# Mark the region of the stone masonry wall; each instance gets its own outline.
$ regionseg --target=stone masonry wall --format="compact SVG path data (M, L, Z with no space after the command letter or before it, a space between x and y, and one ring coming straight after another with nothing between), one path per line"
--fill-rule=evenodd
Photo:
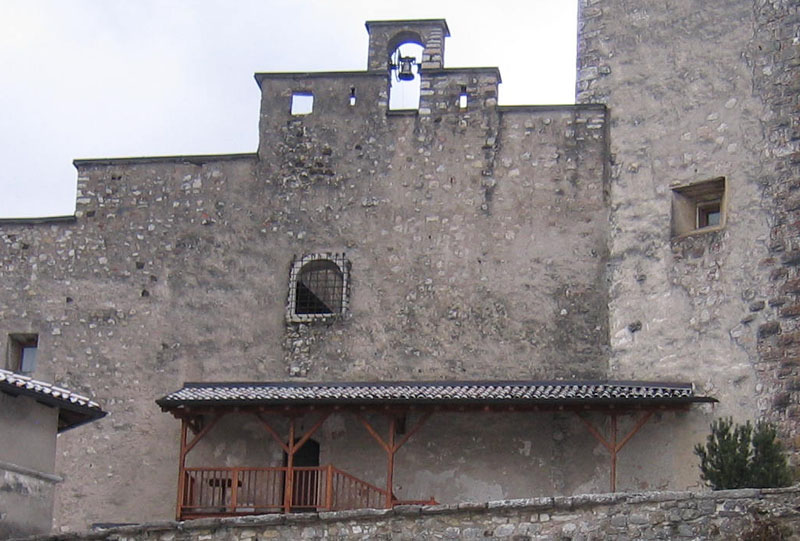
M372 380L600 378L691 381L721 401L712 414L781 419L788 434L797 416L798 296L797 195L797 5L789 0L677 0L668 4L627 0L580 0L578 106L498 108L496 69L423 69L421 107L417 113L388 113L387 78L377 71L324 74L258 74L262 98L258 153L245 155L80 161L76 220L47 223L0 223L0 352L9 333L39 333L39 364L34 375L98 397L110 416L60 438L57 470L65 479L57 499L57 525L74 530L92 522L138 522L171 517L174 503L178 424L158 411L152 400L190 381L253 380ZM699 483L690 448L704 439L712 411L670 414L670 431L653 427L626 447L620 486L630 489L654 487L649 471L670 473L655 486L686 489ZM351 263L349 312L331 323L306 325L286 322L289 267L295 255L343 252ZM728 180L727 226L711 232L671 238L672 187L721 176ZM608 473L589 460L574 465L576 476L597 487ZM292 92L314 93L312 114L290 116ZM678 509L707 497L679 496ZM457 106L465 86L469 107ZM627 532L634 519L613 525Z
M428 80L427 109L415 114L386 114L386 77L371 73L258 75L263 94L259 153L228 156L78 160L77 218L72 222L0 224L0 352L9 333L39 333L37 376L95 396L111 415L59 439L57 470L64 478L56 500L56 527L75 529L96 522L124 522L171 518L174 512L179 423L159 410L153 401L188 381L363 380L551 379L604 376L608 343L605 276L607 234L605 110L604 106L496 107L496 69L436 71ZM345 253L351 265L349 312L331 323L306 325L286 322L290 265L297 255L328 252ZM291 92L314 92L314 112L303 116L290 116ZM578 478L606 480L591 461L579 467ZM463 85L472 100L465 111L456 106ZM356 104L348 103L352 88L356 88Z
M775 203L794 191L791 168L792 126L796 135L797 75L796 2L770 2L747 0L684 0L662 3L627 0L582 0L580 5L577 101L609 105L611 177L610 325L611 377L640 377L643 369L660 378L693 379L700 388L721 400L715 415L731 415L739 421L776 417L776 403L783 412L794 399L778 391L793 385L793 334L777 335L794 328L795 319L785 280L796 272L793 253L789 204ZM721 177L727 180L727 223L720 229L672 238L670 224L674 186ZM686 423L699 431L701 419Z
M612 141L613 273L611 324L614 370L624 370L629 352L658 365L660 370L688 373L702 367L706 388L721 399L720 413L749 418L754 416L780 422L788 446L797 450L798 386L798 260L798 106L800 42L796 1L751 1L677 2L666 9L634 2L585 0L581 5L578 100L608 103L614 127ZM724 175L729 181L729 221L725 230L667 243L669 185ZM640 321L635 309L648 301L650 317ZM632 332L627 320L643 322L643 332ZM648 29L639 40L630 29L639 27ZM652 311L653 302L665 310Z
M678 492L613 494L491 502L487 504L464 504L456 506L408 506L387 510L367 510L283 516L279 515L233 519L208 519L179 523L160 523L121 527L96 532L31 538L31 541L82 541L97 540L120 541L295 541L301 539L359 540L502 539L517 541L572 541L650 539L735 539L743 541L797 539L800 531L800 516L796 504L800 490L794 487L786 489L753 489L698 493Z
M782 426L784 439L794 451L795 463L799 461L800 439L797 434L800 427L800 300L800 7L797 2L787 1L758 1L753 9L756 26L752 48L755 89L764 101L767 110L761 124L768 144L760 149L762 158L770 166L763 180L765 204L773 210L770 222L769 252L759 263L769 280L764 286L768 297L764 321L758 328L759 371L761 378L773 394L766 417Z

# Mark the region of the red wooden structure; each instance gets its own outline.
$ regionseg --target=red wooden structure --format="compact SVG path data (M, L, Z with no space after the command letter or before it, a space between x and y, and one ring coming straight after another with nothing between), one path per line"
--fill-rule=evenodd
M303 434L296 434L296 418L318 411L315 407L287 408L281 411L289 417L288 435L285 441L266 419L263 407L250 411L285 452L288 463L283 467L186 467L186 456L213 428L227 414L248 411L239 407L213 408L209 422L200 428L204 415L197 411L175 414L182 419L177 516L179 520L212 516L232 516L284 512L303 512L374 508L387 508L401 504L435 504L433 497L422 500L398 500L392 491L395 454L412 437L428 418L431 412L425 413L401 439L396 439L396 421L394 416L390 416L388 441L384 441L377 431L361 413L355 413L359 420L387 454L387 484L383 489L358 478L330 464L316 467L298 467L293 464L295 455L328 418L333 409L323 411L315 424Z
M274 384L268 383L188 384L182 389L156 402L182 421L176 515L179 520L212 516L233 516L272 513L308 512L368 508L388 508L402 504L435 504L434 498L410 501L397 499L393 492L396 454L419 430L435 412L515 412L521 414L543 412L574 412L589 431L610 453L610 491L616 491L616 468L618 454L656 411L686 410L695 402L717 402L712 398L695 396L690 384L611 383L539 382L470 383L341 384ZM386 485L380 487L354 476L331 464L310 467L295 465L295 456L333 412L353 415L386 454ZM222 419L232 413L252 415L285 453L285 465L280 467L186 467L186 457ZM631 430L620 439L618 433L618 418L622 415L638 416ZM601 414L609 419L610 434L605 437L588 416ZM276 415L287 419L288 433L282 436L271 421ZM297 433L297 419L315 417L316 421L303 433ZM387 428L377 427L367 419L366 413L380 415L386 419ZM398 425L413 417L417 422L398 433Z

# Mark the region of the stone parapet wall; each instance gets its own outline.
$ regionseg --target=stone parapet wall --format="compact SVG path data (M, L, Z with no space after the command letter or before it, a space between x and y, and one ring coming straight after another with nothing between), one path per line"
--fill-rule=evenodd
M488 539L539 540L715 539L795 539L800 531L800 513L797 508L800 485L784 489L750 489L709 492L659 492L552 497L454 505L422 506L403 506L390 510L368 510L218 519L204 519L179 523L165 522L120 527L88 533L35 537L31 541L133 540L154 541L207 541L218 540L235 541L319 539L357 540Z

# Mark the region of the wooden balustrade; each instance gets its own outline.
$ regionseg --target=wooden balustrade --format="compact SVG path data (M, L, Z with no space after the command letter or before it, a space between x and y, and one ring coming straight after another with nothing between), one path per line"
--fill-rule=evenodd
M329 466L330 476L328 482L330 488L329 505L328 510L341 510L367 508L384 508L386 500L386 491L357 478L345 472Z
M386 492L331 465L315 467L302 467L240 468L236 467L218 468L186 468L184 472L183 492L180 502L180 519L208 516L231 516L286 512L284 497L287 479L291 479L292 494L289 512L311 512L325 510L340 510L364 508L382 508L386 506Z

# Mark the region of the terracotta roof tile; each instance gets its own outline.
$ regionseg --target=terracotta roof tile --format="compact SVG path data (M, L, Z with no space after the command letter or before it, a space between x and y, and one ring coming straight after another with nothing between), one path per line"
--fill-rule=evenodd
M607 381L507 381L503 382L473 381L469 382L316 383L270 382L235 383L186 383L183 388L156 401L165 409L184 405L215 404L269 404L278 405L308 403L371 403L375 404L398 403L466 403L487 402L582 403L658 402L663 403L717 401L712 398L695 396L692 383L621 382Z
M59 432L105 416L106 412L101 409L100 405L89 398L64 388L0 368L0 391L13 395L27 395L42 403L59 408Z

